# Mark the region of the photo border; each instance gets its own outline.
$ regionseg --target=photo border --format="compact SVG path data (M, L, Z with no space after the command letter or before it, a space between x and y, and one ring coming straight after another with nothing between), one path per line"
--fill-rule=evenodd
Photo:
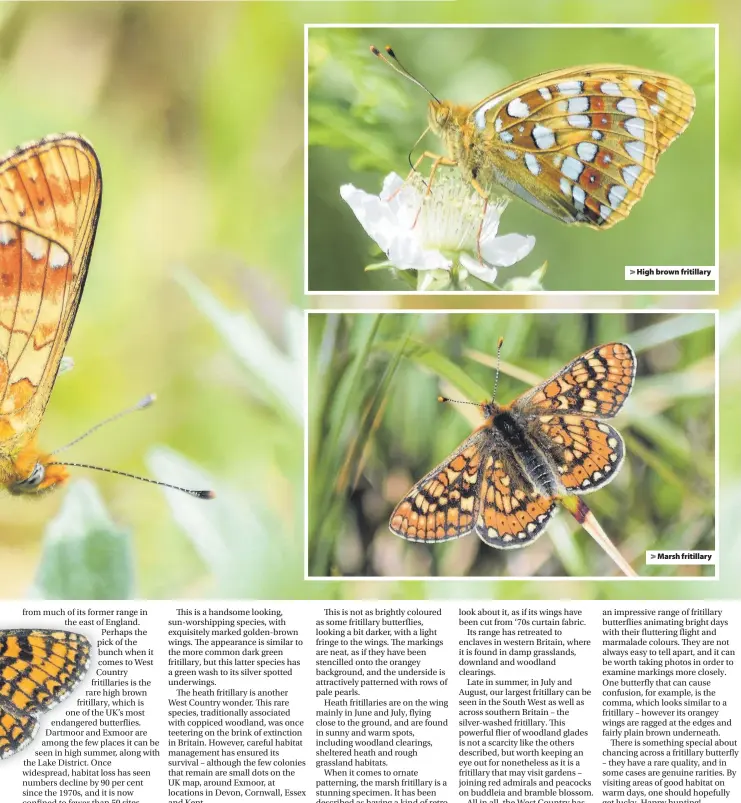
M304 295L308 297L325 296L370 296L374 297L433 296L495 296L500 297L575 296L616 296L625 297L670 296L675 297L698 296L719 296L720 289L720 139L719 23L452 23L306 23L304 27L304 230ZM555 29L614 29L637 28L678 29L693 28L714 30L714 128L715 163L714 168L714 191L715 245L713 266L695 266L715 269L715 290L656 290L648 291L634 290L532 290L528 291L464 290L438 290L422 292L418 290L310 290L309 283L309 103L308 70L309 33L310 29L351 29L355 28L382 29ZM694 267L661 265L651 267Z
M303 379L304 401L304 521L304 580L314 582L396 582L403 581L446 582L540 581L549 582L704 582L719 582L721 578L720 484L719 438L720 428L720 370L719 333L720 315L717 309L688 308L648 309L588 309L582 308L560 309L529 309L517 308L495 309L394 309L372 308L365 309L340 308L326 310L304 309L304 372ZM402 575L388 576L315 576L309 574L309 396L309 319L310 315L351 314L436 315L442 314L501 315L534 314L594 315L621 314L657 314L669 315L690 314L711 314L714 320L714 468L715 574L709 577L611 576L544 577L530 576L493 576L487 577Z

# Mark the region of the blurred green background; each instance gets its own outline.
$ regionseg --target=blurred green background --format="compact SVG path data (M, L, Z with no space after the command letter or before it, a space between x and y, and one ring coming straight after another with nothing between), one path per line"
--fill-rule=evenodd
M205 471L201 482L217 490L218 500L206 502L168 496L153 486L72 468L73 479L85 478L99 488L116 529L127 534L131 577L111 577L107 589L131 588L131 593L153 597L260 592L248 564L261 549L248 542L261 536L255 520L267 510L277 549L292 533L300 544L301 503L292 496L301 481L300 402L287 407L283 401L300 386L300 315L291 305L300 300L302 239L301 56L287 38L266 42L273 12L239 4L177 3L0 4L0 102L5 110L0 121L0 153L55 131L78 131L94 144L104 172L102 212L87 283L67 351L77 366L57 381L40 433L41 447L54 450L105 417L155 391L158 404L100 431L62 456L67 459L133 472L192 487L195 479L176 461L181 454ZM3 595L50 591L37 576L43 533L58 512L64 525L55 529L54 550L60 535L96 534L87 552L64 562L66 582L54 595L103 594L89 576L129 565L103 525L77 520L80 503L60 512L67 488L39 501L4 497L0 505L0 562L6 573ZM209 558L220 551L231 551L233 567L242 569L241 582L215 574ZM177 456L156 461L154 448L168 446ZM278 139L270 132L283 125L296 134ZM229 538L244 545L241 559ZM301 29L297 23L292 32L300 47ZM84 485L79 497L93 504ZM186 528L198 520L197 533Z
M509 85L542 72L572 66L602 63L628 64L675 75L693 86L698 104L690 126L659 160L657 173L628 219L604 232L565 225L517 199L505 210L499 232L536 235L536 247L524 261L500 271L498 285L515 276L527 276L546 260L550 265L544 284L546 290L698 291L715 289L712 282L625 281L625 265L715 265L715 107L714 32L711 28L661 29L637 28L576 29L408 28L310 28L308 37L309 199L309 290L407 290L407 284L387 271L364 273L363 268L384 258L338 193L341 185L347 182L378 195L385 175L393 171L405 178L409 171L408 154L427 124L427 95L369 54L368 45L391 45L407 69L441 99L472 105ZM414 150L413 162L425 149L444 154L444 146L430 133ZM426 174L430 167L429 160L420 169Z
M497 399L503 405L548 377L585 350L613 340L625 341L636 350L638 370L633 391L614 423L626 440L626 463L612 484L583 498L607 533L639 574L655 576L714 576L714 567L643 566L647 549L715 549L715 319L711 313L508 314L483 312L472 314L312 314L309 318L309 571L314 575L411 576L604 576L618 573L609 560L569 516L561 512L533 544L517 551L489 548L474 535L437 545L410 543L388 531L389 514L411 486L454 450L483 420L474 406L437 404L438 395L478 402L492 398L498 337L505 337Z
M89 3L0 3L0 100L0 152L54 131L77 130L94 142L105 172L103 210L86 289L68 349L77 367L57 382L40 434L42 446L53 448L150 391L160 394L156 406L101 432L68 453L68 457L217 490L214 502L200 502L120 478L75 471L73 485L43 500L0 498L0 564L4 569L3 595L90 596L296 598L456 598L709 597L738 595L741 452L738 406L741 389L741 230L741 152L738 148L741 26L734 4L680 0L649 5L637 0L602 7L583 0L527 5L459 0L447 2ZM296 308L378 306L377 298L303 298L303 121L304 23L550 23L721 22L721 297L681 298L681 306L721 307L721 497L721 583L450 582L305 581L301 435L302 327ZM368 55L367 72L397 98L399 120L417 137L424 114L424 95ZM567 306L677 307L677 298L507 297L512 307ZM506 298L480 296L445 300L445 306L492 307ZM433 81L436 57L410 52L424 79ZM383 306L442 304L440 298L386 298ZM668 169L692 134L697 119L662 159ZM661 183L662 169L635 211L638 220ZM338 239L332 258L359 250L345 239ZM565 356L559 352L543 368L559 367ZM356 223L348 234L368 244Z

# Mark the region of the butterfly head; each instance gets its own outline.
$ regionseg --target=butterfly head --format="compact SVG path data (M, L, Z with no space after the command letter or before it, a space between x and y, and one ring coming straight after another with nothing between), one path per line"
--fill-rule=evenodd
M53 490L68 480L69 474L65 466L50 462L52 459L51 455L40 454L36 449L21 454L15 463L15 476L7 486L10 493L16 495L41 496Z
M488 421L501 411L501 406L493 400L479 404L482 416Z
M464 124L469 111L468 107L457 105L444 101L431 100L428 105L428 121L431 131L435 134L445 139L447 133L455 130L459 130Z

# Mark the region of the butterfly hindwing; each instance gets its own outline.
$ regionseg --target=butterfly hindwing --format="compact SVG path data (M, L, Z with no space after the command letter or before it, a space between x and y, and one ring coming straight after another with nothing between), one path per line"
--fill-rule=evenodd
M591 492L609 483L617 473L623 462L625 449L622 437L613 427L601 421L577 415L540 416L539 425L546 440L539 440L558 473L561 482L568 493L577 495Z
M556 499L541 495L534 490L532 483L523 472L513 454L506 448L500 448L497 453L487 455L483 467L480 492L481 501L478 509L475 531L486 544L499 548L512 548L524 546L530 543L542 533L555 511Z
M52 708L67 697L83 677L89 665L91 652L90 643L84 636L66 631L24 630L0 631L0 758L8 757L26 745L34 736L37 726L36 717Z
M479 430L470 437L448 458L418 482L397 506L391 516L389 525L392 532L412 541L437 542L458 538L472 531L478 510L479 500L479 478L483 446L486 439L485 431Z

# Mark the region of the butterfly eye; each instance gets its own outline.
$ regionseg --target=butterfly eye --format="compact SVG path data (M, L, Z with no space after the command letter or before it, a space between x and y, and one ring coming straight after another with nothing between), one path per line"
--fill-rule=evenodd
M442 130L447 124L451 115L451 110L449 106L435 101L430 101L428 109L428 117L431 127L436 131Z
M42 464L37 462L28 477L15 483L11 488L11 493L17 494L34 492L45 478L45 468Z

